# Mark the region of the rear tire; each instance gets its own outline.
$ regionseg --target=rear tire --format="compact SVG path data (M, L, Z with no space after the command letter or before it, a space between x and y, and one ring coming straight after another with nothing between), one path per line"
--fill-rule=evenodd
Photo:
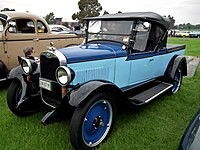
M170 87L169 94L173 94L177 93L180 89L182 82L182 71L180 67L178 67L175 73L173 81L173 85L171 89Z
M104 92L102 93L98 93L82 106L78 107L73 114L70 126L70 136L71 142L73 146L76 150L90 150L95 148L96 147L108 138L112 130L114 124L116 112L116 108L115 99L110 93Z

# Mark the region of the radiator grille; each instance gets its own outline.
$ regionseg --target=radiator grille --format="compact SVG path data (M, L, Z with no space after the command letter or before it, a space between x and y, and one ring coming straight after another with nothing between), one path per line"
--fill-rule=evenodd
M47 79L47 80L51 81L52 87L52 91L47 91L49 90L43 89L41 91L43 100L48 104L51 106L56 107L58 107L60 105L62 98L61 86L57 83L56 79L55 74L56 69L60 66L60 63L58 59L55 55L51 54L51 57L48 57L44 52L44 54L40 56L40 64L41 78Z

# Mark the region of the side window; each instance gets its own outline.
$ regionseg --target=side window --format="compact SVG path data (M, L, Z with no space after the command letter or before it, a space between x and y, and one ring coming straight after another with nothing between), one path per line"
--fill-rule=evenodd
M157 48L162 48L166 46L165 43L166 43L165 41L161 41L165 32L163 31L161 27L156 24L152 25L148 40L147 47L147 48L149 51L153 51ZM159 44L159 47L156 46Z
M35 33L35 29L33 21L29 19L17 19L15 20L11 20L9 23L10 27L9 27L8 31L12 33Z
M39 21L37 21L37 27L38 33L47 33L47 28L43 22Z
M149 22L145 22L139 21L137 24L135 29L137 33L136 32L136 37L133 49L133 51L139 52L143 52L146 51L147 40L148 40L150 29L151 28L151 24Z

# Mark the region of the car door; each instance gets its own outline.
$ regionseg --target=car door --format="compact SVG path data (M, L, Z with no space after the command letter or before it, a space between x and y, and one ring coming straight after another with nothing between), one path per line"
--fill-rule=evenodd
M7 57L8 57L8 69L12 69L14 67L18 65L18 57L16 56L24 56L23 50L28 47L33 47L34 49L36 45L36 41L35 40L37 37L35 30L34 21L30 19L24 18L26 19L19 18L21 19L14 19L10 20L9 25L10 26L6 32L5 40Z
M137 24L136 29L137 31L135 40L131 52L128 57L127 60L127 61L131 61L131 67L130 74L129 85L133 85L148 81L149 79L150 81L153 77L153 73L154 67L153 69L154 55L154 51L150 48L148 48L148 41L151 24L147 22L143 22L141 21Z

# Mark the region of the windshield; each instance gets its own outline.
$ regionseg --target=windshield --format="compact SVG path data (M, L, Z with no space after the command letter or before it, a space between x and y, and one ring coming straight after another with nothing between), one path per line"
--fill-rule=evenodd
M88 33L88 41L101 39L104 40L111 40L125 43L126 44L128 43L131 32L132 27L133 23L133 21L109 21L95 20L91 20L90 22L89 20Z
M1 33L4 29L6 24L6 20L5 19L0 17L0 31Z

